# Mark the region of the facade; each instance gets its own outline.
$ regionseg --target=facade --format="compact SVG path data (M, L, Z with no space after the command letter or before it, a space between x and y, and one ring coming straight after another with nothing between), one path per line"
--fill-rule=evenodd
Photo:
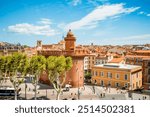
M68 57L69 55L72 59L73 63L73 67L68 71L66 76L67 78L66 77L66 82L64 83L72 85L72 87L82 87L84 84L84 57L88 55L88 52L85 50L81 48L77 47L76 46L76 38L73 33L72 33L70 29L69 32L68 31L66 38L65 36L63 43L64 41L65 46L60 46L63 44L61 43L59 47L65 47L64 49L62 48L55 48L51 45L43 45L41 41L37 41L37 53L40 55L44 55L45 57L54 56L60 56L62 55ZM46 73L45 75L41 75L43 76L39 79L43 81L47 81L47 78L48 80Z
M124 58L126 58L126 64L138 65L142 66L142 73L143 85L145 89L149 89L149 71L148 73L149 68L149 64L150 54L150 50L139 50L134 52L133 52L129 55L128 55Z
M108 63L110 64L99 65L95 65L92 69L92 82L102 86L120 88L125 88L131 90L138 89L136 88L141 88L142 86L142 67L133 65L121 64L112 64Z
M84 71L87 72L91 72L92 67L95 65L96 61L96 54L89 53L91 54L87 54L89 55L85 57L84 60Z
M84 71L88 71L89 65L89 57L87 56L85 57L84 58Z
M33 56L37 54L37 51L35 47L31 48L33 47L27 47L29 48L24 48L24 52L27 56L27 57L31 58Z
M143 60L143 66L141 67L145 68L143 70L143 76L144 80L143 78L143 84L144 88L150 90L150 58L146 58L144 59Z
M20 52L24 52L24 47L19 44L15 44L17 45L4 42L1 42L0 45L0 55L2 56L6 56L14 54L12 53Z
M106 64L108 61L108 57L104 56L97 56L96 59L95 63L97 64L95 65L102 64Z

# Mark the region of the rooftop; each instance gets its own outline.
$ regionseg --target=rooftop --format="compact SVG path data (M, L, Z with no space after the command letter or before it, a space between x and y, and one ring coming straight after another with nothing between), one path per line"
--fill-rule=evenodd
M120 64L108 63L110 64L105 64L95 65L95 67L99 67L108 68L113 68L124 69L128 69L129 70L141 67L142 66L132 65L124 64Z
M134 51L137 53L150 53L150 50L137 50L139 51Z
M126 55L125 58L149 58L150 56L146 56L136 55Z
M108 62L111 63L119 63L123 61L125 59L122 57L120 58L114 58L110 61Z

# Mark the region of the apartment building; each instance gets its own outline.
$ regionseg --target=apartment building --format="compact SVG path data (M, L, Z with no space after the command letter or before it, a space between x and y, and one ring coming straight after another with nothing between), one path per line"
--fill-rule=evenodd
M94 53L89 53L87 57L86 55L84 58L84 71L87 72L91 72L92 67L96 64L96 54Z
M128 55L124 58L126 58L126 64L138 65L142 66L142 73L143 85L145 89L150 89L149 86L150 88L150 84L149 77L150 73L148 72L149 70L149 64L150 54L150 50L140 50L132 52L132 54Z
M144 76L143 83L144 88L150 90L150 58L144 58L143 61L143 66L141 67L145 68L143 70L143 76L144 74L143 78Z
M143 87L142 86L142 68L141 66L131 65L124 64L120 64L108 63L110 64L97 65L93 66L92 69L92 83L96 83L97 85L109 87L120 88L125 88L131 90L132 90Z
M6 56L14 54L12 53L20 52L24 52L24 46L22 46L19 44L12 44L5 42L0 42L0 55L2 56Z

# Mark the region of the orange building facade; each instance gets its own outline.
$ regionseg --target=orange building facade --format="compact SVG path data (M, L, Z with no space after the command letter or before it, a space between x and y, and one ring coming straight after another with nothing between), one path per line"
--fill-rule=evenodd
M92 68L92 82L102 86L104 86L108 87L108 86L116 88L125 88L131 90L138 89L136 88L141 88L142 86L142 67L133 65L119 64L112 64L108 63L110 64L96 65Z
M126 64L138 65L142 66L142 75L143 85L145 89L150 89L150 63L149 65L150 59L150 50L139 50L137 51L131 53L133 54L128 55L124 58L126 58Z

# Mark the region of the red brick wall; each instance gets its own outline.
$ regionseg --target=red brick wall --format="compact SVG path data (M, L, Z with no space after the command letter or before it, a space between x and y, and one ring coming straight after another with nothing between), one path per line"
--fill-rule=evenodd
M83 58L73 58L73 66L67 73L66 83L72 85L72 87L79 87L77 86L82 87L84 84L84 63Z

